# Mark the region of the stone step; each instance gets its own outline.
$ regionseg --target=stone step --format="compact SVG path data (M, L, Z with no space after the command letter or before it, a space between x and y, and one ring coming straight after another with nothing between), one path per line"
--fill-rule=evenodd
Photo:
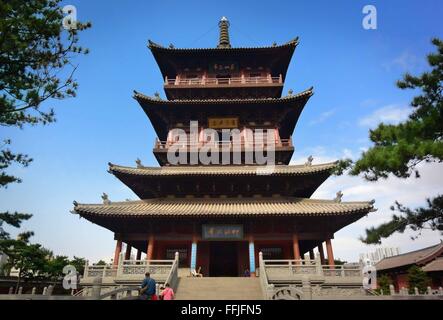
M175 299L182 300L259 300L263 299L263 296L259 280L259 278L220 277L193 278L189 277L179 277L179 280Z

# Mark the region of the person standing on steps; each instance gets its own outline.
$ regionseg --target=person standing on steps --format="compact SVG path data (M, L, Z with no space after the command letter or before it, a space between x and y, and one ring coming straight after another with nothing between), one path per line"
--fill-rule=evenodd
M139 290L139 296L141 300L153 300L155 299L156 289L156 283L154 279L150 277L150 273L148 271L145 275L145 278L142 283Z
M164 300L173 300L174 298L174 292L172 288L171 289L169 283L165 283L165 287L164 289L160 294L160 295L163 299Z

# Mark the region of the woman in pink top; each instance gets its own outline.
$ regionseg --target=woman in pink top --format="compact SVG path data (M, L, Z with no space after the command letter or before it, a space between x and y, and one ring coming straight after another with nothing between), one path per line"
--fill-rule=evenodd
M167 283L165 284L165 288L161 293L162 298L163 296L163 300L173 300L174 298L174 292L172 288L170 288L169 283Z

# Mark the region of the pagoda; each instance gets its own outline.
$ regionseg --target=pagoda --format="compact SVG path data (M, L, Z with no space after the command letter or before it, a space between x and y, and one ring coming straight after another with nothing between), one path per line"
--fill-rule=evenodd
M113 202L104 194L102 204L83 204L74 202L74 213L113 232L116 243L113 263L117 265L126 242L125 259L130 259L132 250L137 250L136 260L173 259L175 251L179 253L180 266L193 269L201 267L203 276L242 276L247 269L253 277L256 270L259 252L267 259L303 259L306 255L313 259L315 249L324 264L335 265L331 240L338 230L354 222L373 210L373 201L361 202L342 202L340 191L333 200L309 199L315 190L330 176L337 163L312 164L312 157L301 165L289 165L294 149L292 135L302 110L313 93L313 87L296 94L291 91L285 96L281 96L288 67L298 43L298 37L284 44L261 47L232 47L229 38L229 22L224 16L219 23L219 42L215 48L176 48L172 45L165 46L149 41L148 45L162 73L166 100L156 94L151 97L135 91L134 97L147 115L157 135L153 150L160 167L146 167L137 159L135 168L109 163L109 171L135 193L141 200ZM272 153L273 164L259 162L253 151L260 146L266 153ZM192 128L198 133L191 138L176 140L175 131L190 133ZM239 135L238 144L222 133L234 129ZM179 152L184 153L184 161L175 164L169 160ZM203 152L218 161L204 164L199 156ZM271 143L258 133L265 131L273 136ZM247 156L252 149L252 157ZM272 167L269 171L261 169Z

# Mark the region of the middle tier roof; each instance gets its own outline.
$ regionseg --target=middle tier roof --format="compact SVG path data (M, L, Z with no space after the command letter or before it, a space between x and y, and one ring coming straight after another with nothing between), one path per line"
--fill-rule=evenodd
M306 103L313 94L313 87L297 94L292 94L281 98L213 99L179 100L166 100L150 97L135 91L134 97L139 103L149 118L160 140L166 140L169 129L179 122L187 125L191 121L199 121L200 125L206 126L208 117L215 116L215 117L234 116L239 117L240 125L248 125L252 122L262 126L265 122L273 125L279 127L280 136L285 139L289 138L292 134L299 117Z
M246 196L252 196L256 195L265 196L277 195L303 197L309 198L322 183L330 176L331 172L336 166L336 162L314 165L307 164L303 165L277 165L273 167L252 165L248 166L185 166L145 167L140 165L135 168L109 164L109 172L113 174L142 199L154 198L171 196L182 197L192 196L196 197L215 196L235 197L239 195Z

